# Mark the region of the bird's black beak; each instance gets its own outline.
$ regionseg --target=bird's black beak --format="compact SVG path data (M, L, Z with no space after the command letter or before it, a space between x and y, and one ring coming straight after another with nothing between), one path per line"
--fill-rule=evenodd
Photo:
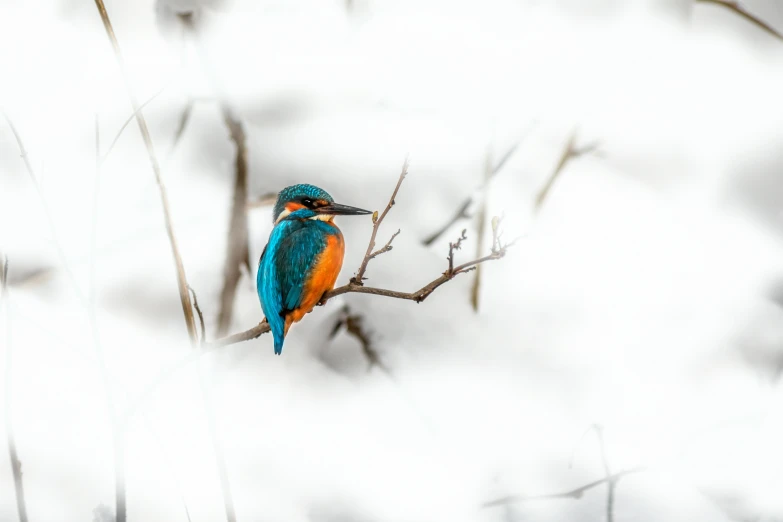
M336 203L332 203L317 208L313 210L319 214L340 215L363 215L372 214L372 211L362 209Z

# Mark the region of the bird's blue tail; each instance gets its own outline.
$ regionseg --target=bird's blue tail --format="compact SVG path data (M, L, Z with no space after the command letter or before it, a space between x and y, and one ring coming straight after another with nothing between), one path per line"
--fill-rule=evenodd
M276 329L272 329L273 336L274 342L274 351L276 355L280 355L282 352L284 340L285 339L283 331L276 331Z

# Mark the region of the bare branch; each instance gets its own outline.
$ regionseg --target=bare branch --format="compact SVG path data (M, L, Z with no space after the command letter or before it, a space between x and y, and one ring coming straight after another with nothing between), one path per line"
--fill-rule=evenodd
M388 213L395 204L395 199L402 183L408 172L408 158L405 159L401 172L388 204L377 220L373 214L373 228L367 250L363 260L355 276L350 279L351 283L358 285L362 285L365 279L364 275L366 271L368 263L374 257L373 251L378 230L381 224ZM387 245L390 245L391 239Z
M395 238L400 234L401 230L399 228L390 238L386 245L380 249L372 253L369 258L370 260L382 254L392 250L392 243Z
M775 38L783 41L783 33L751 13L739 2L734 0L733 0L696 0L697 3L703 3L721 6L737 14L749 22L755 25Z
M617 482L622 478L629 475L646 471L646 467L634 467L597 480L575 489L561 493L538 495L531 496L515 495L502 497L491 501L486 502L481 506L485 508L493 507L515 502L522 502L538 500L559 499L580 499L584 493L592 489L601 485L612 481Z
M230 136L236 147L234 188L232 200L232 208L229 224L224 267L224 281L220 297L220 306L218 315L217 336L223 336L227 332L232 320L236 292L241 276L241 267L245 265L250 273L249 234L247 216L248 182L248 151L245 132L242 124L225 105L223 111L224 121L230 132Z
M550 193L554 184L570 161L584 155L594 152L597 148L598 144L594 143L581 147L576 147L577 133L576 128L571 134L567 143L554 169L540 190L535 200L534 207L534 212L539 212Z
M489 254L457 266L453 266L453 250L457 249L464 237L462 237L450 247L449 266L442 275L416 291L410 292L404 292L380 288L370 287L358 284L352 281L345 285L334 289L323 295L322 303L343 294L352 293L367 294L414 301L422 302L438 288L458 275L472 271L479 265L486 262L500 259L505 256L507 250L513 243L500 245ZM249 330L216 340L205 344L206 348L211 349L216 347L229 345L257 338L261 335L270 331L269 324L265 320ZM493 239L493 243L497 243L497 239Z

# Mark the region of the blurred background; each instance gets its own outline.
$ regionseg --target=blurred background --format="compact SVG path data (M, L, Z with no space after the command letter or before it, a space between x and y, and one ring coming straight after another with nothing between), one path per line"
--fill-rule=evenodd
M0 5L0 253L9 261L0 322L2 361L0 521L19 520L12 460L19 459L29 521L117 521L115 482L127 500L127 521L630 521L783 522L783 94L783 5L777 0L747 0L743 3L683 0L286 0L106 0L129 84L148 123L188 281L198 297L208 340L249 329L263 318L255 291L255 268L272 227L270 198L284 186L308 182L323 187L342 203L382 211L408 156L410 171L378 235L381 245L399 228L392 250L369 263L368 284L403 291L417 290L446 270L448 245L467 229L458 263L487 254L491 245L490 218L502 215L503 240L518 238L505 257L452 280L422 303L351 293L331 300L292 328L281 357L274 356L270 335L213 350L195 360L185 325L160 194L115 55L94 2L85 0L4 0ZM373 227L367 217L338 219L348 245L339 285L356 273Z

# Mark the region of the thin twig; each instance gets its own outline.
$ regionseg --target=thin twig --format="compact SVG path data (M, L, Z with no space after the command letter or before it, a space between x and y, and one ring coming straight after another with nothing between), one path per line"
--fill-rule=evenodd
M161 89L147 100L127 118L116 134L106 152L100 160L100 165L105 162L128 125L137 117L137 113L142 110L162 93L165 89L165 87Z
M580 148L576 147L576 142L578 133L576 128L571 134L554 169L540 190L534 202L534 212L538 214L549 195L553 186L564 170L567 164L572 160L596 150L597 144L590 144Z
M112 436L111 440L114 451L115 489L115 508L117 522L126 518L126 502L125 473L126 465L124 449L125 437L122 427L118 422L117 411L112 382L98 330L96 309L97 287L95 277L95 267L97 260L97 235L99 194L102 162L101 157L99 120L96 113L95 120L95 181L93 199L92 229L91 233L88 316L91 335L105 396L107 416L112 428ZM119 138L119 133L115 139Z
M612 481L616 482L622 478L629 475L646 471L646 467L636 467L621 471L610 476L599 479L572 490L561 493L528 496L520 495L513 495L503 497L486 502L481 506L485 508L508 504L509 503L553 499L580 499L585 492L601 485Z
M456 242L449 242L449 250L447 258L448 262L448 267L447 274L452 275L454 272L454 251L461 249L462 242L467 239L466 232L468 231L464 228L461 233Z
M174 232L167 194L147 123L137 99L127 72L121 50L103 0L94 0L100 15L109 40L114 50L115 56L125 83L127 94L129 98L134 112L134 116L138 124L159 189L163 210L165 225L176 268L179 295L189 337L192 343L196 343L197 337L195 321L188 291L184 265L179 250Z
M399 228L390 238L384 247L372 253L369 258L370 260L382 254L392 250L392 243L395 238L400 234L401 230Z
M712 4L724 7L737 14L743 18L761 29L777 39L783 41L783 32L776 29L766 22L754 15L743 6L740 2L733 0L696 0L697 3L703 3Z
M378 230L384 219L396 202L395 200L401 185L408 172L408 159L406 158L403 164L401 172L388 204L380 216L373 215L373 228L366 253L356 274L350 279L351 283L358 285L362 285L365 279L364 275L366 271L368 263L374 257L373 251ZM387 244L388 246L396 235L396 233Z
M3 262L0 268L0 307L4 312L5 318L6 340L5 395L5 423L9 457L14 483L18 516L20 522L28 522L28 518L23 480L22 465L18 455L13 428L12 407L12 345L10 317L10 311L8 301L8 258L3 255Z

